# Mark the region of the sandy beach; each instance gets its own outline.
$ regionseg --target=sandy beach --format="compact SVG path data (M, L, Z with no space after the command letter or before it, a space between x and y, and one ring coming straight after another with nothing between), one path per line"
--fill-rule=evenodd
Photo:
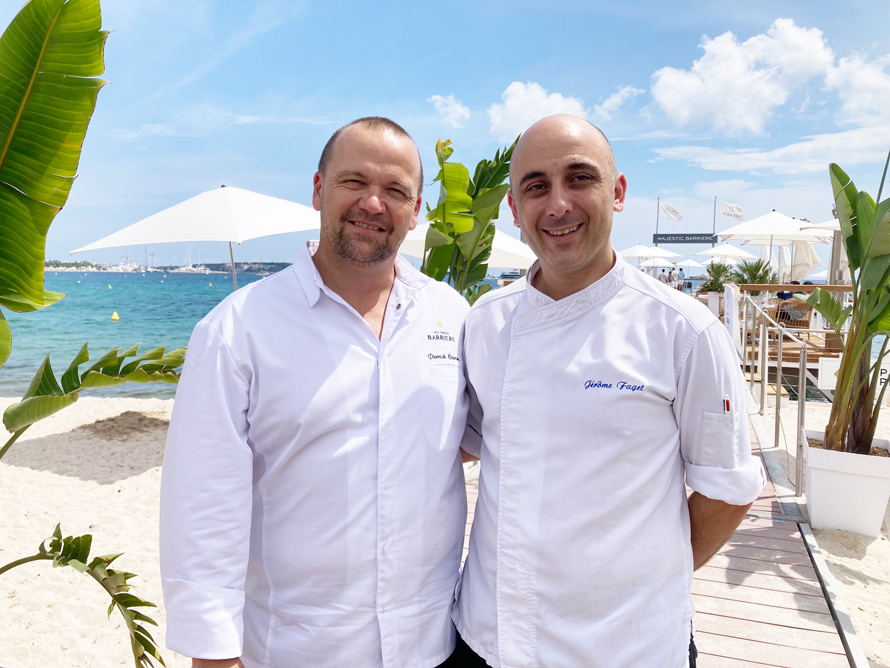
M165 433L174 401L153 399L100 399L84 397L71 407L32 427L10 450L0 464L0 564L33 554L59 521L65 535L93 534L92 556L124 552L113 566L137 574L133 593L160 606L145 612L160 625L153 635L169 668L186 668L191 662L162 648L165 628L158 563L158 497ZM0 626L0 666L7 668L31 668L50 666L70 668L106 668L133 665L128 635L116 611L110 619L105 614L110 599L95 581L69 568L54 569L49 561L25 564L0 576L0 596L5 603ZM14 400L0 398L0 412Z
M84 397L73 406L32 427L0 462L0 565L36 552L39 544L60 521L65 535L93 534L93 555L123 552L115 566L140 575L134 582L134 593L159 605L147 613L160 623L154 635L170 668L186 668L190 661L163 648L166 618L162 604L157 555L158 496L165 432L174 401L154 399L100 399ZM108 597L93 580L70 569L53 569L49 561L27 564L0 576L0 595L5 603L0 626L0 665L4 668L34 668L46 666L101 668L133 665L127 635L118 617L106 618ZM816 531L816 537L839 587L842 598L873 667L890 667L890 544L887 539L890 516L888 512L880 538L872 539L838 531ZM807 426L819 429L827 418L827 407L808 407ZM783 411L787 432L797 423L793 407ZM881 433L890 436L890 414L882 420ZM764 415L768 433L772 434L772 415ZM14 400L0 398L0 412Z

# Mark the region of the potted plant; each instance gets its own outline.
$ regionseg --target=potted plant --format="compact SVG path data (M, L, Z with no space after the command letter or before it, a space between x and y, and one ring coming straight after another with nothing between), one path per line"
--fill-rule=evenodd
M813 527L844 529L871 536L878 536L890 494L890 458L869 456L887 448L886 440L882 445L875 443L874 434L887 385L881 383L881 365L887 353L890 324L890 198L880 201L890 159L888 154L876 201L867 192L858 190L847 174L837 164L831 163L829 170L837 212L850 264L852 303L846 306L829 292L817 288L811 295L795 297L812 305L832 327L842 341L842 355L829 419L823 436L823 448L806 447L807 475L807 505Z
M732 281L739 284L762 284L764 285L777 283L777 273L770 267L768 262L758 258L758 260L744 261L737 266L730 274ZM750 291L750 297L765 296L765 291Z
M707 277L705 281L699 288L699 293L703 295L707 295L709 309L719 317L720 311L720 300L723 294L725 283L731 282L731 266L718 262L711 262L707 267Z

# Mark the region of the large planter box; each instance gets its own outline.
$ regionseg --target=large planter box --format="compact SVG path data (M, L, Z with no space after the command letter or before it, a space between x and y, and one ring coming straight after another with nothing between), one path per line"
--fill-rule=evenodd
M810 438L822 439L823 433L816 431L806 430L807 442L805 447L807 508L811 527L819 529L840 529L871 537L878 537L890 497L890 458L810 448L808 442ZM889 443L876 438L873 445L887 449Z

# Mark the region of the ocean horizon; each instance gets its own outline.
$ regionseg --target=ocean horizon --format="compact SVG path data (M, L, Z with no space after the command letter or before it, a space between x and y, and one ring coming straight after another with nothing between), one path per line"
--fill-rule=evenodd
M232 291L231 274L215 273L143 272L86 272L49 270L45 272L45 289L67 294L60 302L39 311L21 314L4 311L12 331L12 348L9 360L0 370L0 397L19 397L25 392L46 354L50 353L51 364L56 377L60 377L84 343L88 343L92 361L113 347L125 349L139 342L141 354L161 345L169 350L186 346L194 326ZM127 383L109 388L86 390L82 396L105 396L173 398L177 384L158 383ZM240 287L261 279L259 274L240 273L236 276ZM112 314L116 312L119 319L113 322Z

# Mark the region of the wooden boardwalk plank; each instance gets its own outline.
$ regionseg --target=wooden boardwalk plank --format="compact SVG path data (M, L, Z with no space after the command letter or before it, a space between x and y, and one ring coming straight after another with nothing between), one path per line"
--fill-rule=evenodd
M797 647L788 647L727 636L705 633L697 634L697 646L704 648L714 647L715 649L700 650L703 654L707 654L749 661L779 668L849 668L849 663L845 655ZM699 665L703 668L707 668L712 664L700 656Z
M761 588L747 587L728 587L725 583L708 581L697 578L693 581L692 594L766 606L811 612L830 614L827 604L823 596L816 596L796 592L776 591Z
M835 629L834 621L828 613L802 611L779 607L775 607L753 603L699 595L694 595L693 599L696 611L716 615L738 619L816 631L831 631Z
M749 572L718 568L709 563L696 572L695 580L719 582L731 588L740 586L802 594L820 597L824 596L821 587L817 581L783 576L759 572Z
M708 633L720 636L727 636L781 646L802 648L838 654L844 654L843 646L837 633L830 631L818 631L793 628L699 613L696 617L695 625L697 633Z

